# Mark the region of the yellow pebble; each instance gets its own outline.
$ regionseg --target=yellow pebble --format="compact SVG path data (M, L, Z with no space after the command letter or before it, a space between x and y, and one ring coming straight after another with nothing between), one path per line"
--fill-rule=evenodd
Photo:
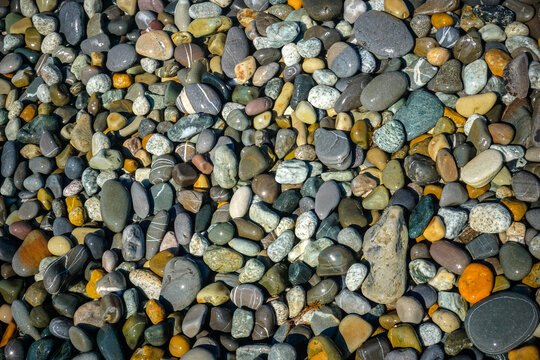
M38 192L37 197L40 202L45 210L51 210L52 206L53 197L49 190L48 190L44 188L40 188Z
M77 195L73 195L68 197L67 197L65 201L66 201L67 211L69 212L75 207L82 207L83 205L81 201Z
M497 99L496 95L492 92L482 94L469 96L465 96L458 99L456 103L456 109L458 113L465 117L469 117L474 114L484 115L492 108L495 103Z
M86 221L86 212L84 208L80 206L76 206L69 212L68 216L71 223L75 226L82 226Z
M165 320L167 314L162 304L161 304L157 301L153 299L151 299L146 303L146 307L145 310L148 317L153 324L157 324Z
M313 124L316 122L317 118L316 113L313 106L307 101L304 100L299 103L298 104L296 109L294 113L296 117L297 118L304 123L309 124Z
M57 256L61 256L68 252L71 248L71 241L66 236L62 236L61 235L57 236L54 236L50 239L49 240L47 244L48 249L51 254Z
M101 269L96 269L91 272L91 277L89 282L87 283L86 287L86 291L89 297L93 299L97 299L101 298L101 297L97 292L95 288L96 284L106 273L106 271Z
M445 232L445 226L442 220L439 216L435 215L432 219L426 228L423 233L423 235L428 241L433 242L441 239L444 238Z

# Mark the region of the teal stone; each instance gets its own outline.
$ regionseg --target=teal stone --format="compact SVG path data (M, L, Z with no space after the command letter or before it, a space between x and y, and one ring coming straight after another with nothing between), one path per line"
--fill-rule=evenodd
M259 97L259 91L257 87L251 86L243 86L239 85L235 87L235 88L232 94L232 101L243 105L247 105L250 101Z
M183 117L181 121L178 121L168 130L167 135L170 140L174 142L181 142L186 140L198 134L203 130L211 127L214 123L214 118L210 114L200 113L192 114L185 117Z
M264 91L265 95L273 100L276 100L279 95L284 84L284 81L280 78L273 78L266 83Z
M182 88L181 84L174 81L168 81L165 90L164 97L163 101L165 106L175 106L176 100Z
M140 303L138 294L137 289L133 288L132 288L125 290L122 295L126 309L126 317L129 318L129 317L137 312L139 303Z
M291 189L283 192L277 198L272 205L275 210L285 213L292 213L298 206L301 196L299 192L295 189Z
M112 360L123 359L124 355L122 349L121 343L117 335L117 330L113 326L109 324L105 324L98 332L97 337L97 344L100 351L105 360Z
M429 223L435 213L435 204L432 195L427 195L422 197L418 203L412 211L409 220L409 238L416 238L420 236L423 232Z
M443 116L444 108L440 100L434 95L426 91L420 90L412 92L403 106L401 106L392 119L397 120L403 124L407 135L407 140L409 141L425 133L429 130L434 127L438 119Z
M22 55L26 60L32 64L36 64L41 54L39 52L25 48L18 48L13 51L13 52Z
M105 224L112 232L120 232L124 229L131 214L131 197L127 189L122 184L122 183L116 180L109 180L104 183L100 196L101 212Z
M234 237L235 229L233 225L224 221L223 223L219 223L214 226L209 230L208 234L208 238L214 243L218 245L224 245L228 243Z
M52 360L66 360L71 359L73 358L72 354L74 353L74 348L70 341L65 341L60 345L54 353L49 359Z
M292 263L289 267L288 274L289 278L289 282L294 286L303 284L308 282L312 275L312 269L306 264L302 261L299 260Z
M161 346L165 344L171 336L170 331L169 324L166 322L162 322L155 325L151 326L144 331L144 337L146 341L150 344L154 346Z
M26 358L28 360L40 360L47 359L53 350L55 346L55 341L51 337L46 339L42 339L35 342L30 345Z
M169 210L172 206L174 199L175 193L174 195L174 190L169 183L158 183L160 184L153 185L150 189L150 194L152 198L153 207L154 213L156 213L162 210Z
M212 216L212 208L210 204L207 204L203 205L195 216L194 229L195 232L200 232L205 231L208 227L210 223Z
M317 177L309 177L304 183L301 189L301 195L304 197L310 197L315 198L318 191L320 187L324 182L323 180Z
M17 134L17 140L22 143L27 144L34 144L39 145L40 140L42 135L44 131L49 131L52 133L57 133L59 130L59 126L60 122L55 117L47 115L41 114L34 118L28 123L23 126Z

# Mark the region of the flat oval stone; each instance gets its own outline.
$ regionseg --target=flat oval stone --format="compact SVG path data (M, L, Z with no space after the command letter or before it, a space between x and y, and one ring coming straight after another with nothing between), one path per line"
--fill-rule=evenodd
M525 296L514 292L500 292L485 299L474 305L467 313L464 324L467 335L475 346L481 351L488 354L500 354L512 350L532 335L538 324L539 320L539 316L537 306L532 300Z
M172 58L173 54L173 44L169 35L163 31L159 30L155 30L153 31L147 32L141 35L137 40L135 48L136 52L141 55L152 59L159 60L163 61Z
M436 262L445 268L458 275L462 273L465 268L472 261L468 253L454 244L446 240L440 240L433 243L430 248L430 254Z
M368 50L373 53L380 56L393 58L400 57L408 53L414 47L414 42L411 34L403 22L397 18L385 12L373 10L370 10L360 15L355 22L354 27L355 36L358 42Z
M125 187L117 180L107 180L103 186L100 194L101 212L105 224L112 232L121 232L125 227L131 212L131 198L129 193Z
M110 49L107 55L107 60L106 65L107 69L113 72L120 72L124 71L129 68L135 63L137 59L137 55L133 46L129 44L118 44Z
M497 174L503 165L503 156L498 150L489 149L480 153L463 167L461 173L461 180L472 187L482 187L489 183Z
M86 28L83 22L83 18L84 14L83 7L79 3L73 2L69 2L64 4L60 7L60 11L58 16L58 20L60 24L60 32L64 34L68 43L72 45L77 45L81 41L84 36Z
M386 72L376 77L366 85L361 94L361 103L367 110L374 111L383 111L394 103L404 94L407 89L407 85L408 85L406 77L400 72L389 71L391 72ZM383 96L380 94L386 94Z

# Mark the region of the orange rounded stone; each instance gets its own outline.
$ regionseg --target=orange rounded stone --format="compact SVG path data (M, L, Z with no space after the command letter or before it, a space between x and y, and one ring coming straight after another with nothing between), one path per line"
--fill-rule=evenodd
M442 193L442 187L435 185L426 185L424 188L424 195L427 195L432 194L439 199Z
M142 140L142 145L143 149L147 150L146 149L146 145L150 138L150 137L154 135L155 134L149 134L145 136Z
M130 159L125 159L123 168L128 172L131 173L135 171L138 167L138 163L136 160Z
M436 302L435 304L431 306L428 310L428 314L431 318L433 314L437 309L438 311L439 307L439 306Z
M450 56L451 55L449 50L445 48L441 47L431 48L427 53L427 56L426 56L429 63L434 66L438 66L439 67L443 65L449 60Z
M463 127L467 119L461 115L451 108L445 107L444 112L444 116L449 118L454 122L457 127Z
M98 299L102 297L97 292L95 288L96 284L106 273L106 271L101 269L96 269L91 272L91 276L90 280L87 284L86 287L86 291L89 297L93 299Z
M292 7L296 10L302 8L302 0L288 0L287 3L288 5Z
M411 147L416 144L421 142L429 138L431 138L431 135L427 134L423 134L415 138L410 141L410 147Z
M494 284L494 276L491 270L487 266L477 263L470 263L464 270L459 279L458 284L459 293L461 294L464 299L471 303L476 303L490 295Z
M28 122L30 121L36 116L37 112L37 106L34 104L29 104L24 108L19 116L26 122Z
M540 360L540 352L536 346L532 345L528 345L520 348L509 351L508 355L508 359L511 360Z
M489 190L490 186L490 184L488 184L482 187L478 188L473 187L467 184L466 187L469 197L473 199L477 198L482 195Z
M0 348L4 347L8 342L10 340L16 337L17 335L17 326L14 322L10 322L6 328L4 332L0 341Z
M148 317L153 324L157 324L161 322L162 321L164 321L167 315L165 310L162 304L161 304L157 301L153 299L150 299L146 304L146 308L145 310Z
M437 29L447 26L453 26L454 24L454 19L449 15L445 13L438 13L433 15L432 14L431 21L432 25Z
M503 76L503 71L506 66L512 59L510 56L501 50L497 49L489 49L485 54L485 60L491 72L495 75L501 77Z
M530 272L526 277L522 279L522 282L526 285L535 289L540 287L540 263L537 263L532 266L532 268Z
M181 335L176 335L171 338L171 339L169 343L169 352L170 352L172 356L178 357L182 357L186 352L190 350L191 347L188 340L185 336Z
M77 195L71 195L73 196L68 196L65 201L66 203L67 211L69 212L75 207L82 207L83 205L81 201Z
M132 85L133 81L132 77L128 74L115 73L112 78L113 82L113 87L118 89L127 88Z
M523 217L525 214L527 210L527 206L525 202L515 199L510 198L506 198L501 201L511 212L513 216L514 221L520 221Z

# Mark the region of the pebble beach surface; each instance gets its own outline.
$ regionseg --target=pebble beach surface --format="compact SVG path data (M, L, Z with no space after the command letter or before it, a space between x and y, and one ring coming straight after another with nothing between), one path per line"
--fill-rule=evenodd
M540 0L0 0L0 360L173 360L482 360L540 360Z

